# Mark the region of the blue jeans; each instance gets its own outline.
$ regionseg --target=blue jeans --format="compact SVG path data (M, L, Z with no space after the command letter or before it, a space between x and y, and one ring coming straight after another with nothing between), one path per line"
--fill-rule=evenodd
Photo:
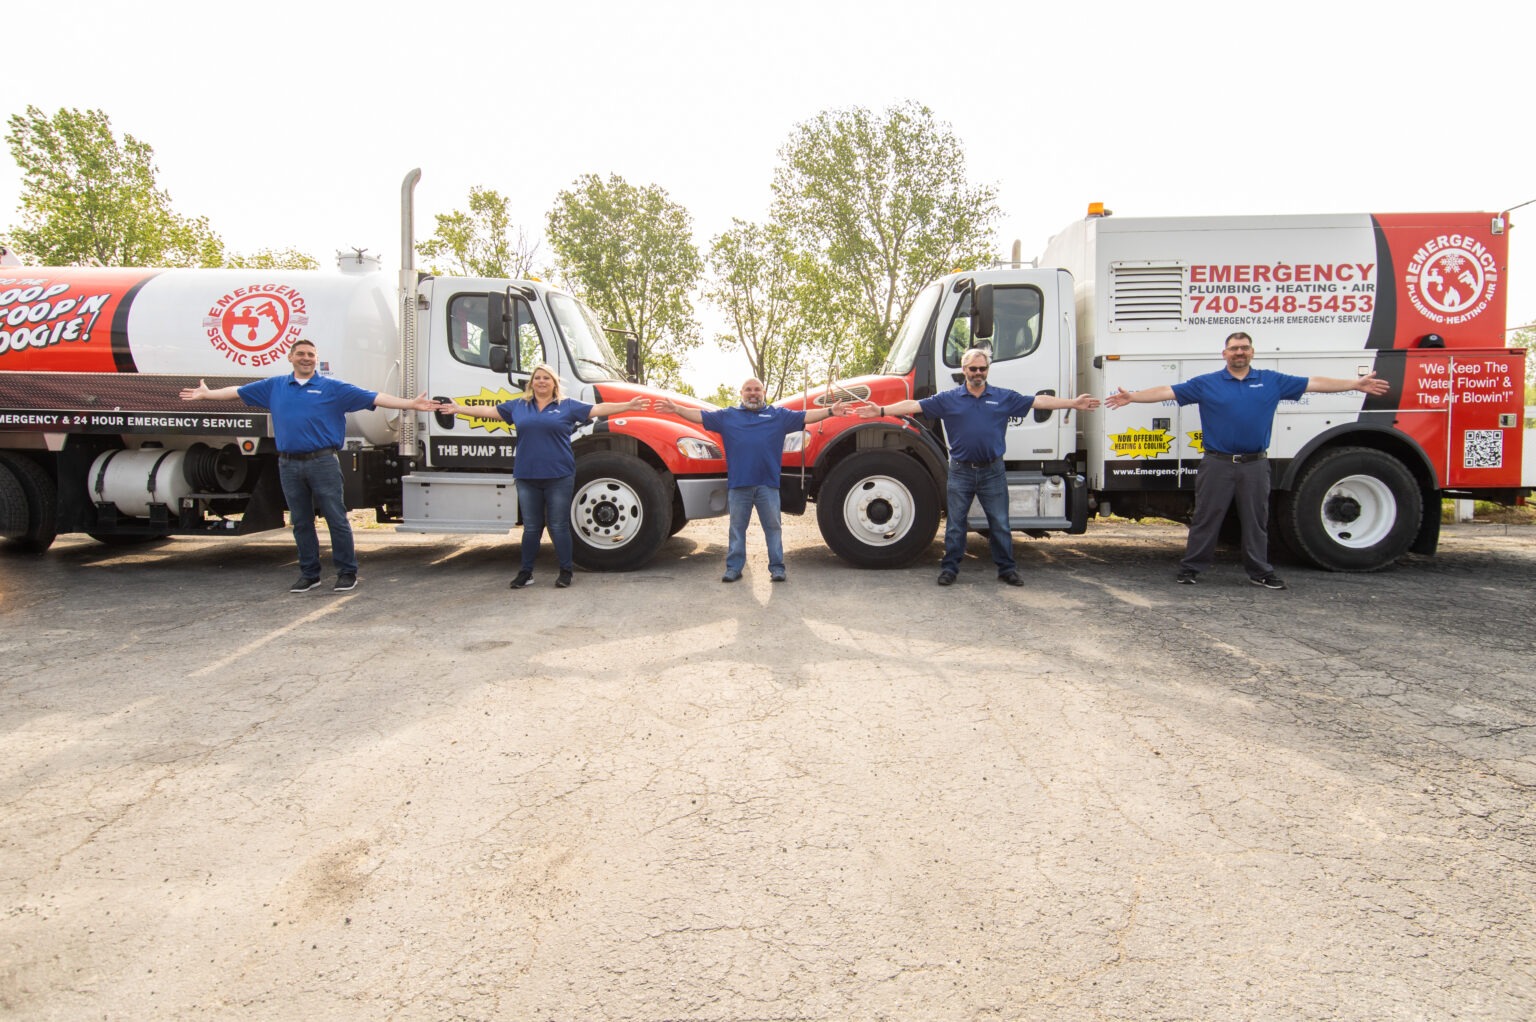
M521 548L521 570L532 572L543 533L547 525L555 550L559 569L565 571L573 570L573 540L571 526L571 507L574 489L574 474L568 476L546 479L515 479L519 505L523 521Z
M973 500L978 498L988 523L990 549L1000 577L1016 569L1009 526L1007 485L1004 462L999 460L979 468L953 461L948 466L945 549L940 572L958 573L965 551L969 510Z
M776 487L764 486L734 487L728 490L729 526L729 540L726 567L727 572L738 574L743 570L746 560L746 534L752 511L756 507L759 521L766 537L770 574L782 574L785 569L782 538L780 490Z
M279 479L290 514L301 573L305 578L321 578L321 564L315 520L316 512L325 518L329 530L333 563L338 574L356 574L358 569L352 530L347 517L342 476L338 458L334 454L305 460L279 458Z

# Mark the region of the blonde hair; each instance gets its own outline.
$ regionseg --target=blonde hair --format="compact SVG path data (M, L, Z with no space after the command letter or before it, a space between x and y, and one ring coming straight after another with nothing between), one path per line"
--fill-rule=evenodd
M530 373L529 384L524 399L533 404L536 400L532 388L532 376L541 371L545 372L553 382L552 400L556 402L563 400L563 394L559 375L552 366L544 362L540 362L533 367Z

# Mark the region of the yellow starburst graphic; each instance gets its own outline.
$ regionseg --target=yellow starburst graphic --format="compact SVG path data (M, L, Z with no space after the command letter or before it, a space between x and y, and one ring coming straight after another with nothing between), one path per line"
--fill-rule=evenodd
M1116 457L1143 458L1152 458L1168 454L1173 440L1172 436L1166 429L1152 429L1134 428L1119 433L1109 434L1111 449Z
M514 431L511 424L503 420L495 411L496 405L524 396L524 392L508 392L503 388L493 392L483 387L477 395L453 398L454 403L462 407L486 408L489 417L459 415L467 420L471 428L485 430L489 433L500 430L512 435Z
M1203 442L1203 430L1195 430L1188 433L1189 442L1189 446L1202 454L1204 453Z

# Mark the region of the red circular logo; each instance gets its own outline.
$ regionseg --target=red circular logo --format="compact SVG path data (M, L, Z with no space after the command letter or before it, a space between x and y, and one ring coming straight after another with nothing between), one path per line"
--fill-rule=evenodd
M302 335L309 319L307 302L298 290L287 285L263 284L239 288L219 298L203 318L204 330L209 344L230 362L245 367L260 367L270 365L281 359Z
M286 334L291 317L291 311L286 301L280 296L264 294L243 298L226 308L220 320L221 331L230 344L241 350L253 352L264 350Z

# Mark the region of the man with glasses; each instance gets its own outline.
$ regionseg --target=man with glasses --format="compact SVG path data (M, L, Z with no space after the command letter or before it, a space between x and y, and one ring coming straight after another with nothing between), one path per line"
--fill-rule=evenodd
M1003 458L1009 418L1024 415L1036 408L1049 410L1098 408L1099 401L1086 393L1070 400L1050 395L1025 395L1006 388L989 386L987 380L991 357L986 349L970 348L960 358L965 377L964 385L918 400L905 400L885 407L865 406L858 411L863 418L920 414L942 420L950 446L947 478L945 548L937 583L943 587L955 583L966 546L968 512L973 500L978 500L987 519L990 549L1000 580L1011 586L1025 585L1012 554L1006 474Z
M1275 574L1268 558L1268 526L1271 477L1267 456L1277 405L1284 400L1294 400L1307 392L1334 393L1357 390L1370 395L1384 394L1390 385L1373 372L1353 380L1323 377L1301 377L1252 367L1253 343L1248 333L1236 332L1227 337L1222 355L1227 367L1171 386L1159 386L1131 392L1120 389L1103 402L1111 410L1132 403L1158 403L1173 400L1181 406L1196 404L1200 409L1203 454L1196 481L1195 506L1185 552L1176 577L1178 584L1197 584L1199 574L1214 564L1214 553L1222 520L1235 500L1241 529L1244 566L1252 584L1279 591L1288 588Z

